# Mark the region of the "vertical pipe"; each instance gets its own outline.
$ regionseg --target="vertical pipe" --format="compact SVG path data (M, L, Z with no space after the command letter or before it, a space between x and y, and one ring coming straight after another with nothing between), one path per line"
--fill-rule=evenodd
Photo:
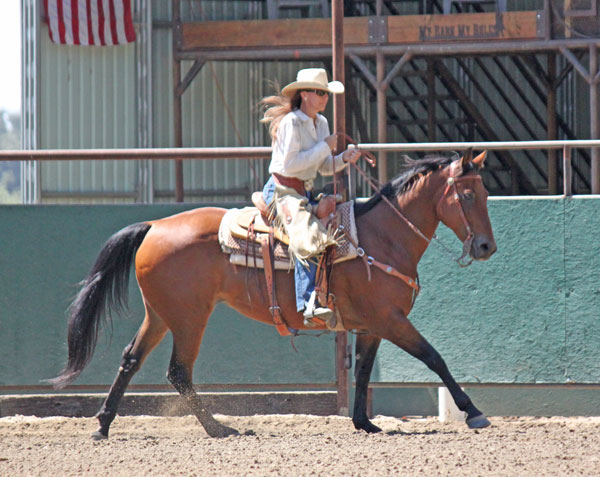
M349 375L347 365L347 353L348 337L346 332L336 332L336 359L337 381L337 410L339 415L349 415ZM332 47L333 79L345 83L344 52L343 22L344 22L343 0L332 0ZM334 95L334 131L337 132L345 133L345 95ZM338 140L338 152L341 152L345 147L345 138L341 137Z
M551 0L544 0L544 30L545 40L548 41L552 39L552 9L550 3Z
M173 33L172 37L173 51L173 110L174 132L174 147L182 147L183 143L182 136L182 106L181 95L177 92L178 87L181 82L181 62L178 58L177 54L179 47L181 23L180 8L180 0L174 0L172 5L173 11ZM175 160L175 184L176 202L183 202L184 198L183 181L183 164L181 160Z
M382 52L379 49L376 53L377 94L377 112L378 134L378 143L387 143L387 116L386 111L387 107L386 90L382 87L382 83L385 77L385 58ZM387 159L387 152L381 151L378 156L378 179L381 185L388 182Z
M600 111L598 85L598 75L599 73L597 44L591 45L589 54L590 58L590 115L591 139L600 139ZM592 148L591 169L591 186L593 194L600 194L600 148Z
M333 79L345 83L344 35L343 28L344 15L343 12L343 0L334 0L332 3L332 49ZM345 133L345 95L334 95L334 131L337 132ZM338 141L338 152L343 151L345 144L345 139L341 136Z
M548 83L547 100L546 104L547 108L547 140L557 140L557 128L556 105L557 98L556 89L556 55L553 51L547 54ZM548 184L548 194L553 195L558 194L558 162L557 151L554 149L548 149L547 154Z
M567 146L563 146L563 194L568 197L572 195L572 173L571 152L571 148Z
M357 180L357 174L353 167L348 167L345 171L347 179L347 195L344 200L353 200L357 195L357 191L358 185ZM348 104L352 104L352 98L356 98L356 91L352 95L348 93L355 88L351 83L351 66L348 62L344 64L345 72L345 78L348 78L348 82L345 85L345 97L351 97ZM357 114L360 115L360 110L354 114L355 122L352 121L352 106L350 109L349 118L350 124L347 128L351 131L355 131L358 128L356 120ZM361 108L357 105L354 105L354 108Z

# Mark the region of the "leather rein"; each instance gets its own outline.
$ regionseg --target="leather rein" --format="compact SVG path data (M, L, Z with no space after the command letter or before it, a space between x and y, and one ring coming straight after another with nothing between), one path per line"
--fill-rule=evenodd
M436 207L436 213L438 220L441 217L440 210L442 202L451 191L453 192L453 200L458 204L460 216L467 232L467 237L463 243L462 255L457 258L452 258L452 252L439 238L434 232L431 240L416 226L407 218L393 204L388 198L381 194L381 190L367 174L359 167L355 163L351 163L354 168L362 175L376 192L380 194L381 199L389 205L392 209L409 227L413 232L429 244L435 239L456 264L463 269L472 263L473 259L464 260L468 255L470 249L474 238L474 234L466 217L458 189L457 184L469 180L482 180L479 175L458 177L457 166L451 165L451 175L447 180L446 187ZM346 138L360 153L373 168L376 162L374 156L369 152L358 148L357 144L350 136L343 134ZM392 273L387 270L394 269L388 265L380 268L388 273L395 275L400 272ZM369 256L368 259L375 264L373 258ZM415 288L412 284L405 280L411 287ZM415 281L411 279L412 283ZM416 288L418 291L418 284Z

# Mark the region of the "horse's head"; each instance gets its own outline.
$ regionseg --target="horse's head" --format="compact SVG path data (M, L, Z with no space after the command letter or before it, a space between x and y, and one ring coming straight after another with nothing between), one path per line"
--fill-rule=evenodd
M464 244L463 259L468 254L473 260L486 260L495 252L497 248L488 214L487 205L488 193L478 172L482 168L487 152L483 152L473 159L472 149L468 149L464 156L448 165L441 173L445 181L445 187L437 204L436 213L441 222L451 229Z

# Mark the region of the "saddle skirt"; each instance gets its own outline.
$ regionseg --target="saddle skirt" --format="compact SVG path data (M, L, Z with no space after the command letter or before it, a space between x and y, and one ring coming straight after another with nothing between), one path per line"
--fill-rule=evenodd
M218 235L220 244L223 252L230 255L230 263L241 266L247 266L255 268L264 268L261 246L261 240L269 234L269 227L263 222L260 212L254 207L246 207L242 209L230 209L224 216L221 222ZM354 216L354 201L339 204L336 211L336 223L343 225L345 231L349 232L355 244L359 244ZM275 260L274 265L277 270L289 270L294 267L287 246L287 236L275 230L275 239L274 250ZM335 255L334 263L356 258L358 254L356 249L344 235L340 235L337 240L338 244ZM255 240L249 239L248 228L250 223L254 224Z

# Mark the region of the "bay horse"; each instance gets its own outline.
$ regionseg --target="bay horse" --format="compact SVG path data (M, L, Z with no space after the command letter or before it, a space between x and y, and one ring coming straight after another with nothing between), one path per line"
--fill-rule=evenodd
M130 267L135 261L135 270L145 309L144 320L129 345L124 349L117 375L97 416L100 428L92 434L94 439L107 438L119 404L128 384L149 354L170 330L173 336L173 347L167 377L211 437L224 437L238 432L217 422L193 388L192 371L209 317L217 302L224 302L247 317L273 325L265 283L247 279L247 275L257 271L231 264L220 248L217 236L220 222L227 210L206 206L157 220L129 225L108 239L70 308L68 331L68 361L64 370L51 381L58 389L64 387L77 377L92 358L101 326L113 312L121 310L126 299ZM464 243L465 253L475 260L486 260L495 252L496 246L487 211L487 192L479 174L485 158L485 152L474 158L469 149L463 157L431 157L417 161L410 160L407 170L366 201L355 205L355 217L360 246L370 261L389 264L388 272L374 267L368 275L363 260L354 259L335 265L330 285L346 330L356 330L355 401L352 420L355 428L371 433L381 431L367 416L367 390L376 354L382 339L387 339L424 363L441 378L459 409L466 413L468 426L474 429L491 424L455 381L441 356L412 325L408 318L413 304L413 288L389 272L391 268L406 276L417 279L417 265L441 221ZM291 329L306 329L302 314L296 311L293 274L276 270L275 277L282 313Z

